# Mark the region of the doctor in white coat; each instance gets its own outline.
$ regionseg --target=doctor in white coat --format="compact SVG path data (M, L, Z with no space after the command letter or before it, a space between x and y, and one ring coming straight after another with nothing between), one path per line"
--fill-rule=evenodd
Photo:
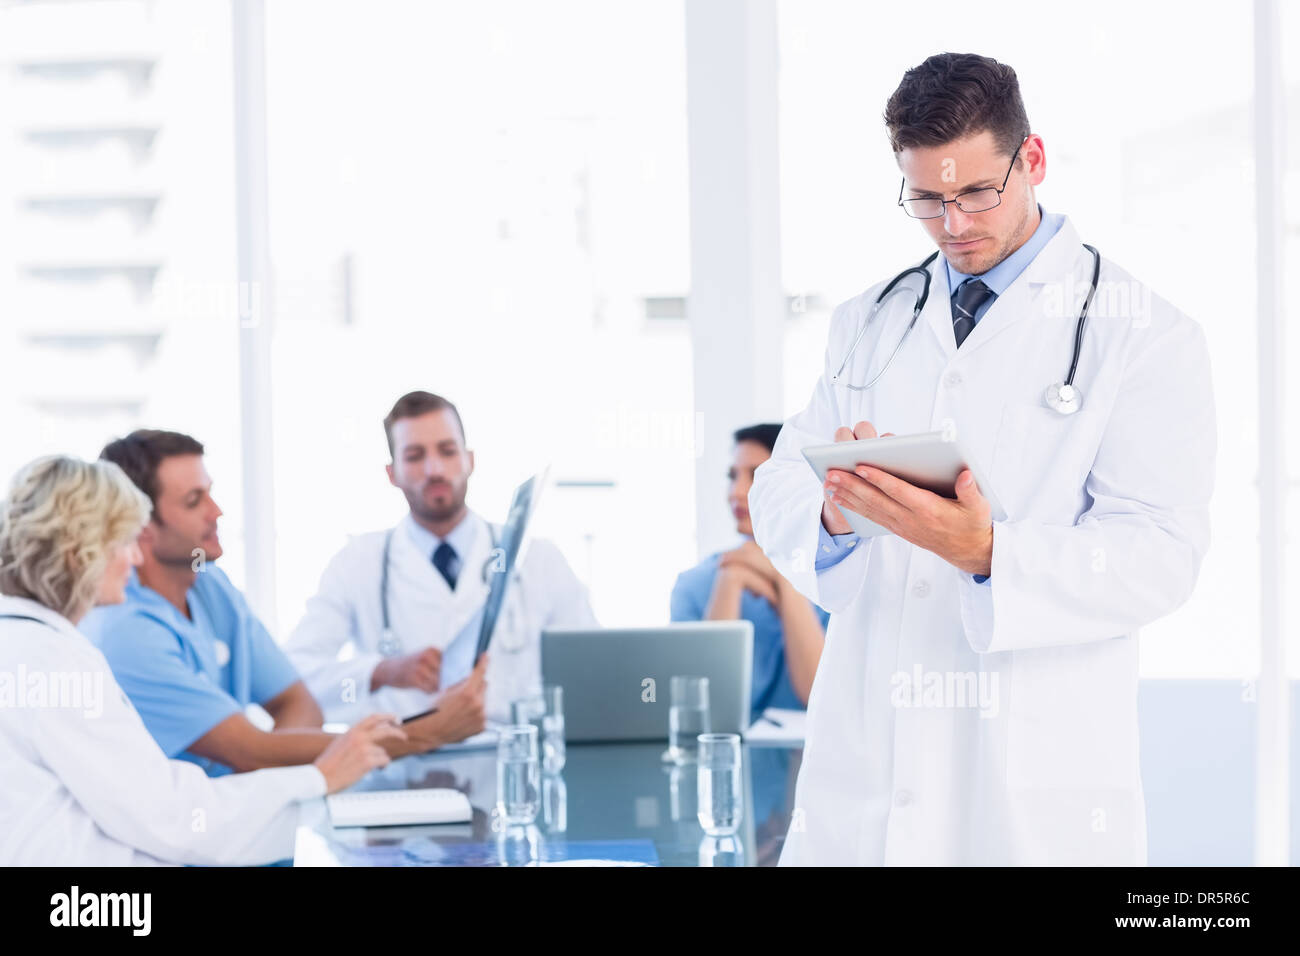
M384 746L405 736L388 715L372 715L329 744L313 763L210 778L196 764L167 758L115 680L106 658L75 625L94 604L122 603L130 568L141 559L135 539L151 513L150 502L114 463L51 456L21 469L0 509L0 782L0 865L56 865L261 864L292 857L299 802L341 790L390 760Z
M806 408L785 423L772 458L758 469L749 500L757 543L797 588L832 614L825 648L811 693L807 739L782 864L1145 864L1147 847L1137 726L1138 630L1187 601L1208 543L1216 427L1207 347L1200 327L1107 259L1093 257L1067 218L1045 214L1034 198L1047 169L1044 143L1029 128L1013 70L986 57L942 54L909 71L887 106L886 120L904 181L899 205L922 224L938 247L924 307L904 338L922 283L914 273L858 336L886 282L839 306L832 317L824 371ZM953 501L864 466L819 482L799 449L829 441L954 429L1007 513L998 521L966 470L958 477ZM1048 385L1063 383L1073 356L1079 312L1097 264L1099 271L1072 384L1083 399L1071 414L1048 404ZM855 511L894 533L859 540L843 517Z
M501 563L495 553L501 530L467 508L465 498L475 456L467 449L460 415L453 404L440 396L417 390L400 398L384 421L393 462L386 467L390 482L405 494L410 511L395 528L354 537L330 562L303 618L286 644L286 650L330 721L351 721L376 709L408 716L434 707L444 690L469 675L490 576ZM508 721L512 701L541 692L540 633L546 627L596 627L587 592L552 542L533 538L511 580L487 657L486 686L478 730L489 720Z

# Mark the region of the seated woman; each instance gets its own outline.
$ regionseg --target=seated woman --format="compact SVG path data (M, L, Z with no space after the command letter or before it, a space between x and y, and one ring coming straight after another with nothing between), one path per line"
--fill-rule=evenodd
M298 801L341 790L390 760L383 743L405 736L388 715L374 715L330 743L312 765L266 769L211 780L193 763L167 759L116 682L104 657L75 626L95 604L120 602L131 567L141 559L135 540L149 515L149 503L115 464L59 456L41 459L20 470L0 508L0 808L0 865L264 864L292 856Z
M781 425L762 424L736 430L733 464L730 469L728 499L739 532L745 539L739 547L713 555L678 576L671 597L671 621L730 620L744 619L753 623L754 643L751 715L756 720L765 708L805 708L823 647L829 615L802 596L778 573L754 541L747 499L756 468L770 457Z

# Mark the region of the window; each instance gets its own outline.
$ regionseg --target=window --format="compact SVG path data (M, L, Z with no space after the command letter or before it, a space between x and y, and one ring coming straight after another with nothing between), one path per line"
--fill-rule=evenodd
M176 428L193 434L206 444L219 500L235 516L240 508L240 440L238 432L237 297L234 289L233 174L229 8L223 3L110 2L0 6L0 166L0 197L14 228L0 230L0 347L7 369L0 379L0 413L7 437L0 449L0 470L6 477L39 454L70 453L93 459L108 440L141 426ZM238 519L223 522L224 566L240 580L243 560Z
M468 504L493 521L503 519L514 485L548 462L556 482L542 502L536 530L554 540L590 591L601 623L665 622L675 573L694 563L691 374L688 329L652 305L686 295L688 267L683 23L679 5L653 3L451 4L277 2L267 8L272 250L276 280L274 395L279 608L285 633L294 625L328 558L349 535L391 525L406 511L401 494L387 485L381 420L399 394L422 387L457 403L477 459Z

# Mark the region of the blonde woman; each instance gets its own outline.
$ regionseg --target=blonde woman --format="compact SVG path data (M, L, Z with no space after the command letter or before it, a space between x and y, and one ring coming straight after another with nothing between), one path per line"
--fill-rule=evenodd
M383 745L405 736L388 715L373 715L333 741L312 765L268 769L211 780L195 764L167 759L119 688L103 655L77 630L76 624L94 605L121 602L130 569L141 559L134 540L149 516L149 503L115 464L60 456L39 459L17 473L0 515L0 865L260 864L291 857L298 802L345 788L390 759Z

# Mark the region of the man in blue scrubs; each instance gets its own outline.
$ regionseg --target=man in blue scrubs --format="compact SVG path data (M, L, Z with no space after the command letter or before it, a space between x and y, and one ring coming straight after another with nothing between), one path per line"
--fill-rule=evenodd
M214 563L223 553L216 526L222 512L211 496L212 482L203 464L203 446L192 437L174 432L142 430L108 444L100 457L117 463L154 504L153 515L138 539L143 559L127 586L125 603L96 609L84 618L81 628L99 647L152 735L169 757L190 760L212 775L313 762L334 736L322 731L322 711L300 677L238 590ZM438 713L404 726L409 740L389 743L391 756L427 750L453 739L456 721L482 719L482 669L466 680L463 694L445 696ZM244 708L259 704L274 720L274 729L263 731L246 718Z
M738 548L712 555L678 576L671 597L671 621L748 620L754 625L754 643L751 716L755 720L768 707L801 709L806 706L823 645L828 615L801 595L777 572L755 542L748 509L748 495L756 468L770 457L781 425L761 424L737 430L734 435L735 449L729 477L728 501L743 541Z

